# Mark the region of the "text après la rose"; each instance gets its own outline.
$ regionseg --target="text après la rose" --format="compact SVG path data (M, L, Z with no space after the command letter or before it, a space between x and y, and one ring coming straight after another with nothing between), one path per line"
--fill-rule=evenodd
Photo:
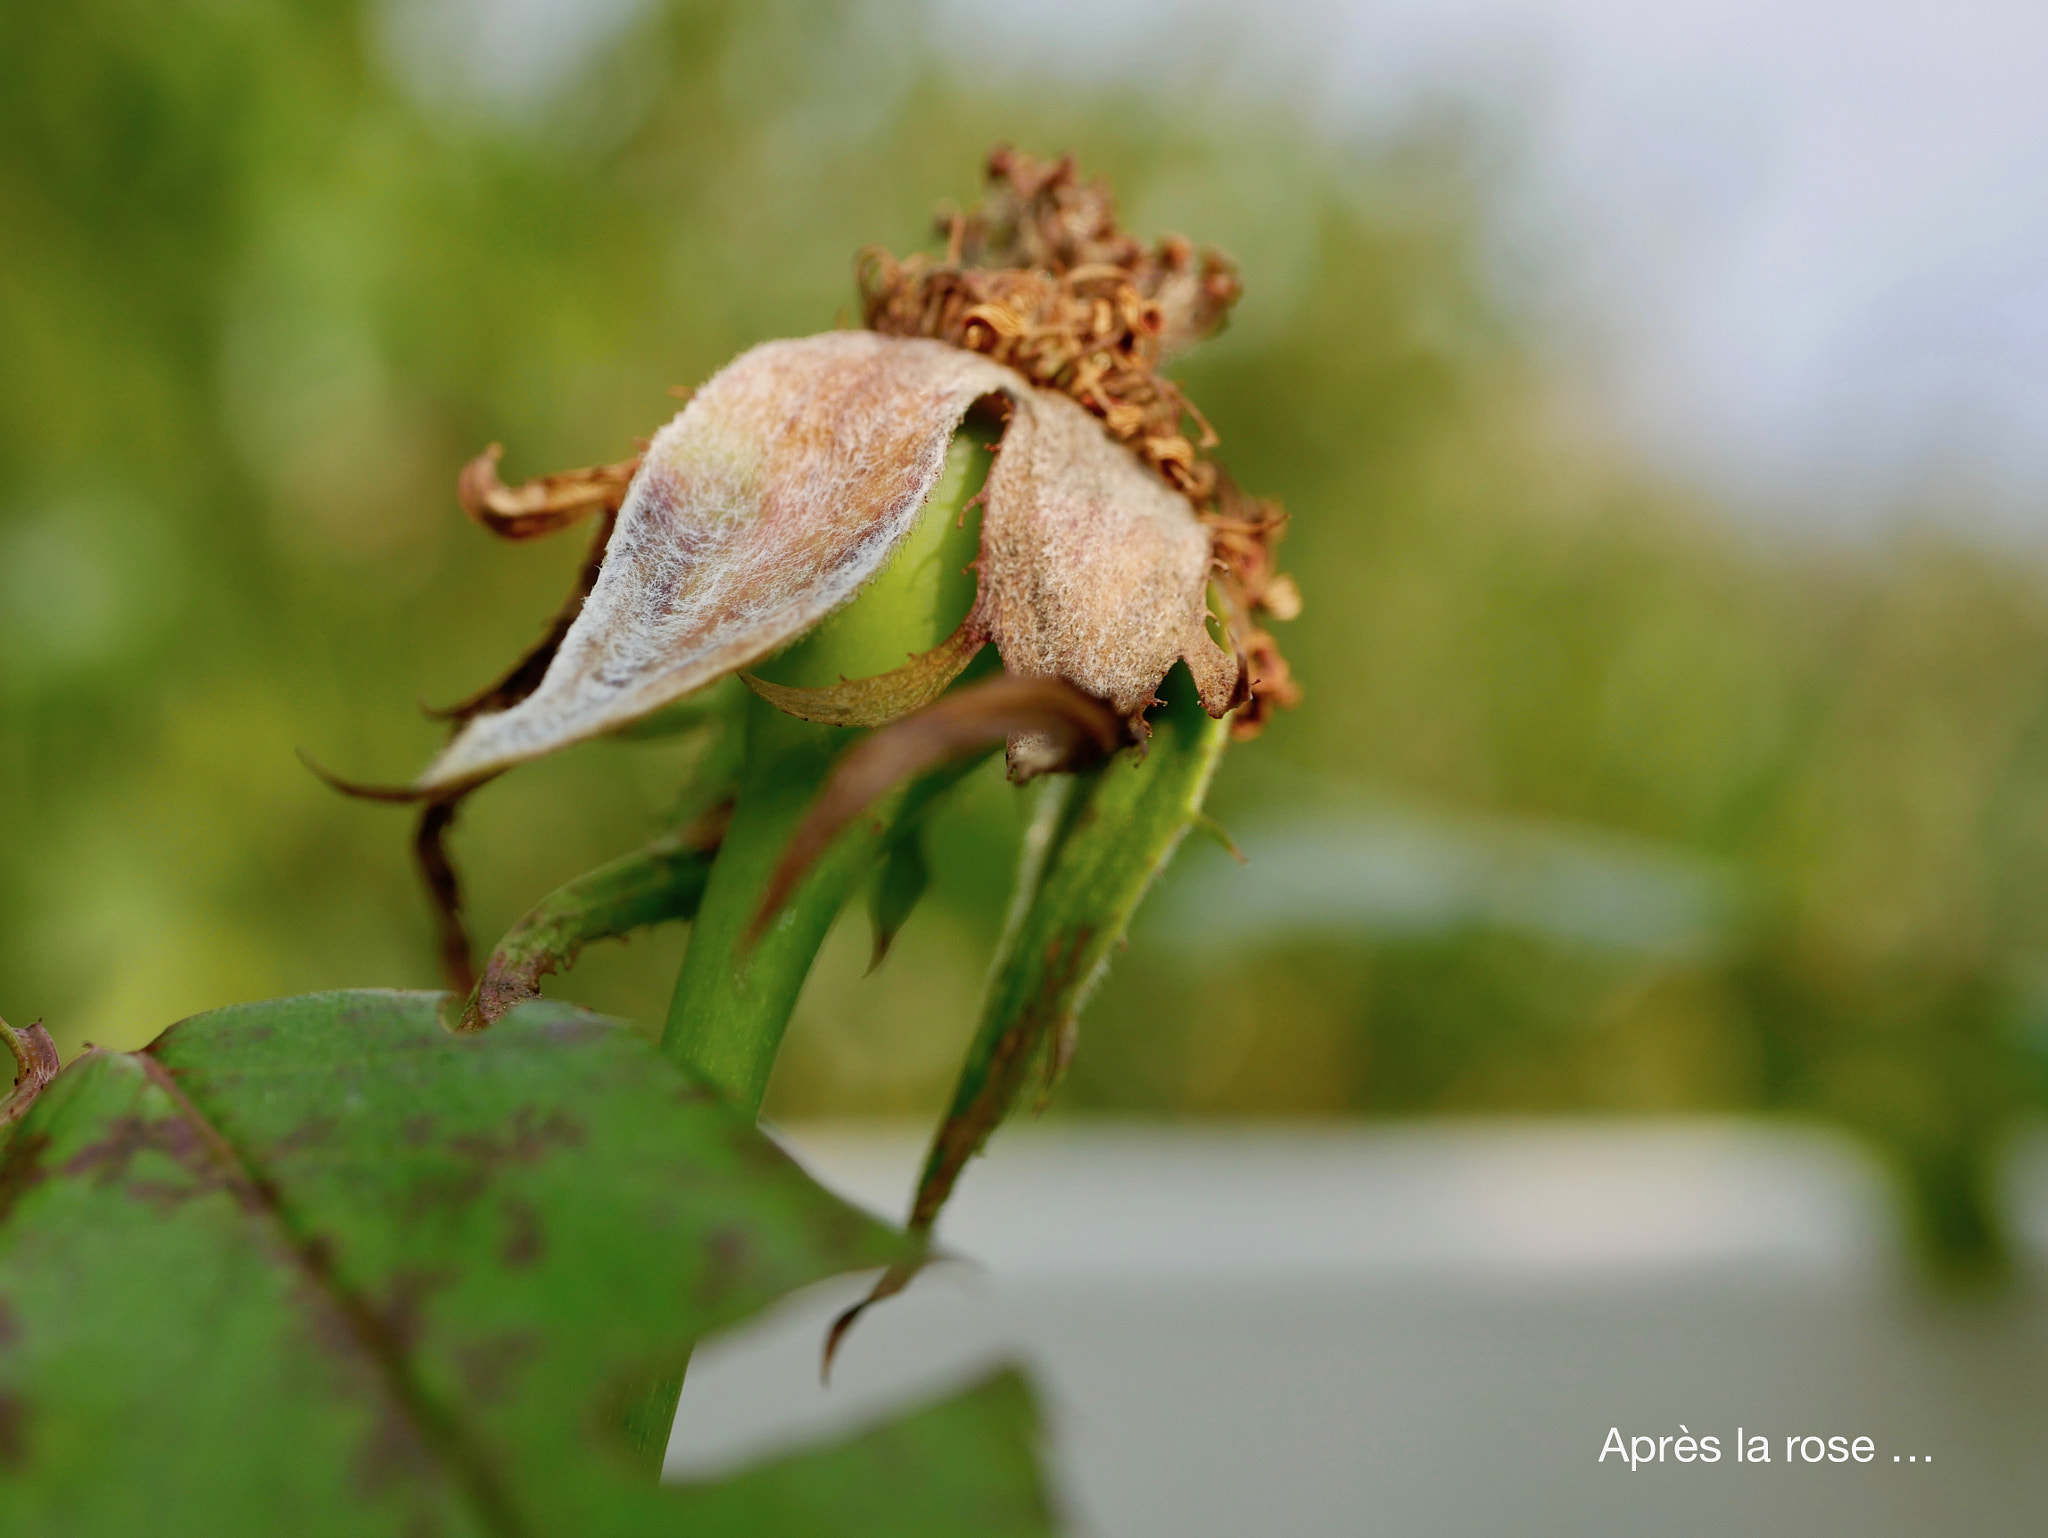
M1871 1463L1877 1460L1876 1442L1869 1436L1824 1435L1793 1433L1780 1439L1738 1427L1726 1454L1731 1463ZM1624 1436L1619 1427L1610 1427L1597 1460L1604 1465L1611 1457L1636 1472L1645 1465L1672 1462L1714 1464L1724 1461L1722 1439L1715 1434L1694 1435L1682 1423L1674 1434ZM1915 1455L1909 1461L1931 1463L1931 1456ZM1779 1452L1773 1455L1773 1441L1778 1440Z

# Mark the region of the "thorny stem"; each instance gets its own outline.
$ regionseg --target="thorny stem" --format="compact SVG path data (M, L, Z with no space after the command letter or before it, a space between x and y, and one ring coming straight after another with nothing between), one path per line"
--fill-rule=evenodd
M747 936L767 880L833 764L858 733L793 718L756 697L744 706L745 755L737 804L698 914L663 1036L663 1050L710 1080L743 1109L758 1111L788 1019L815 955L843 904L870 867L894 819L959 777L955 772L896 793L836 842L767 930L749 946ZM990 461L978 433L962 431L949 450L947 465L918 525L887 567L852 604L759 672L774 682L813 688L888 671L945 641L966 614L975 592L970 567L978 548L978 519L970 514Z

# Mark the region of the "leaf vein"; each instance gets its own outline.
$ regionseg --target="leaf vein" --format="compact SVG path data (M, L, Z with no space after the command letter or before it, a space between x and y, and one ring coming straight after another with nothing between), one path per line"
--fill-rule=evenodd
M456 1419L419 1384L401 1343L365 1299L344 1283L327 1248L295 1231L276 1185L263 1177L175 1081L172 1072L148 1050L135 1054L152 1084L164 1094L222 1168L228 1187L247 1212L264 1224L284 1255L309 1285L312 1295L325 1301L342 1324L345 1335L368 1360L383 1391L413 1429L428 1454L438 1459L457 1487L465 1493L488 1530L505 1538L528 1538L528 1529L487 1458L464 1434Z

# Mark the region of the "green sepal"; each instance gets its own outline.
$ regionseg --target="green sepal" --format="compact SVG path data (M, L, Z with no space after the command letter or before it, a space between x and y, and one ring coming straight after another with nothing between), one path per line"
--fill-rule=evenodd
M1228 735L1228 721L1211 720L1200 708L1185 670L1177 668L1164 685L1165 704L1151 719L1152 736L1144 749L1128 751L1086 774L1050 782L1026 845L1016 898L993 966L979 1024L953 1095L924 1167L910 1218L912 1231L928 1231L966 1163L1013 1108L1038 1061L1050 1089L1071 1055L1074 1025L1088 993L1122 939L1141 897L1197 818Z
M641 849L569 881L551 893L512 926L491 953L461 1018L460 1030L484 1029L520 1002L538 996L540 978L573 965L585 945L659 923L693 918L698 910L724 829L724 808L717 808L691 826L671 831Z
M873 973L886 958L894 940L928 889L931 875L921 822L897 828L883 852L869 892L869 915L872 938L872 949L868 972Z

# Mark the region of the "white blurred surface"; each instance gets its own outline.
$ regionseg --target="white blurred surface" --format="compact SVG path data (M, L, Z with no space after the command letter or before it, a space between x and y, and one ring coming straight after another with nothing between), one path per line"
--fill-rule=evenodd
M818 1384L818 1352L828 1320L863 1290L861 1278L826 1284L697 1352L667 1458L669 1478L707 1476L928 1401L1000 1361L1023 1360L1047 1405L1056 1481L1077 1530L1109 1538L1298 1533L2035 1533L2048 1491L2048 1319L2031 1301L1952 1309L1923 1300L1901 1273L1888 1203L1872 1172L1844 1142L1756 1124L1644 1124L1213 1130L1059 1127L1006 1131L963 1183L941 1239L974 1261L939 1266L861 1320L827 1389ZM863 1205L900 1215L924 1146L919 1130L813 1126L788 1132L790 1146L826 1182ZM1674 1434L1681 1425L1728 1440L1737 1424L1773 1435L1779 1463L1626 1469L1597 1461L1606 1432ZM1863 1467L1783 1465L1783 1435L1871 1435L1880 1461ZM1936 1456L1934 1465L1890 1464L1892 1453Z

